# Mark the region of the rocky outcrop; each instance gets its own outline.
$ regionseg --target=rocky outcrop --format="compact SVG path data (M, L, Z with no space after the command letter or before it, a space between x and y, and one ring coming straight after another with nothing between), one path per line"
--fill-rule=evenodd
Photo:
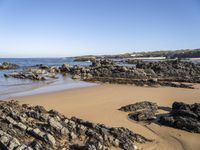
M132 150L136 149L136 142L140 143L149 142L151 141L142 136L122 127L118 128L114 128L108 127L102 124L96 124L73 117L71 118L67 118L64 116L53 110L47 111L41 106L31 107L25 104L20 106L16 101L10 101L8 102L0 102L0 149L11 150L20 150L24 149L31 150L45 150L64 149L75 150L79 149L88 150L108 150L114 147L125 150Z
M41 75L31 72L13 72L15 73L5 74L4 73L4 77L8 78L11 77L20 79L24 79L37 80L43 81L47 79L43 76L39 76Z
M49 66L42 64L38 64L40 65L36 65L35 69L39 69L44 70L50 73L59 73L60 71L59 67L55 66Z
M0 70L3 69L15 69L19 67L18 65L10 62L2 62L4 63L0 63Z
M88 61L92 61L90 62L95 61L96 57L97 56L78 56L80 57L76 57L75 56L74 61L83 61L81 62Z
M187 104L180 102L174 102L172 106L172 112L171 110L170 114L166 115L160 117L159 122L164 125L169 126L180 129L185 130L192 132L200 133L200 105L199 103L191 104Z
M172 61L168 61L150 62L141 62L136 65L137 68L144 69L149 69L153 70L158 78L161 78L166 81L172 81L183 82L200 83L200 78L199 73L200 75L200 69L198 65L191 62L176 60Z
M158 105L155 103L147 101L141 101L143 102L139 102L132 104L121 107L119 110L126 112L137 111L138 110L145 109L149 109L156 112L158 108Z
M68 64L64 64L59 68L61 72L69 73L71 70L72 66Z
M40 65L35 66L37 67L32 67L20 72L15 72L8 74L4 74L4 78L5 77L9 78L10 77L21 79L26 79L42 81L52 78L57 78L56 74L60 72L60 71L58 67L54 66L48 67L50 66Z
M74 66L70 68L64 67L63 66L61 67L62 68L64 68L60 70L69 73L79 75L83 80L87 80L93 81L97 80L103 81L99 78L107 80L111 79L147 79L147 75L148 76L144 71L143 69L128 68L126 67L117 65L114 61L105 59L101 60L97 60L93 62L91 66L86 67L80 66ZM63 69L65 68L67 68L68 69ZM64 71L65 70L67 71Z
M183 88L193 88L192 85L186 84L181 82L189 82L194 83L199 82L198 71L199 73L199 67L196 67L198 66L194 64L194 70L186 69L188 65L187 66L188 62L180 63L181 66L185 66L185 68L183 72L185 71L185 76L188 72L188 76L184 77L183 77L181 69L180 69L174 66L178 65L179 67L179 62L174 61L165 62L168 67L165 71L172 72L178 72L175 74L168 74L167 72L163 72L163 76L153 67L145 67L141 64L147 64L139 61L138 60L137 67L131 66L132 67L118 65L114 61L106 59L96 59L96 60L92 62L92 65L87 67L79 66L70 66L65 64L60 68L61 72L65 73L69 73L73 75L75 78L77 77L83 80L88 81L96 82L96 81L112 83L123 84L133 84L141 86L147 85L150 86L167 86ZM169 65L175 63L177 65ZM161 62L157 64L162 64L162 62ZM192 67L190 62L190 67Z
M136 121L144 121L155 120L156 118L156 113L158 109L158 105L155 103L154 103L147 101L141 101L143 102L139 102L132 104L121 107L119 110L126 112L132 112L128 114L129 118Z
M18 73L8 74L4 77L13 77L22 79L41 80L45 80L49 78L55 78L58 73L65 75L67 74L71 74L73 79L82 80L92 82L97 82L95 81L106 83L129 84L134 84L138 86L168 86L180 88L193 88L193 84L187 84L184 82L195 83L200 83L200 69L199 65L191 63L192 62L172 61L149 62L137 61L135 66L125 66L117 64L115 61L107 59L95 59L90 66L84 66L64 64L60 67L43 65L41 64Z
M157 119L156 118L155 112L151 110L147 109L146 110L138 111L128 114L129 118L136 121L149 121Z

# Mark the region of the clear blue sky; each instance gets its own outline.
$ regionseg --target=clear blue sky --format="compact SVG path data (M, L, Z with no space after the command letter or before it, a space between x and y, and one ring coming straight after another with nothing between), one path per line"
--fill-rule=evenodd
M69 56L91 54L108 54L129 52L143 50L147 51L150 50L192 48L200 48L200 0L0 0L0 57L48 57Z

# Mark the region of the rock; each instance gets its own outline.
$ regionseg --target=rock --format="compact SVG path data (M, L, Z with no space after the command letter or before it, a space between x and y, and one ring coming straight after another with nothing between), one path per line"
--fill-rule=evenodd
M200 71L200 68L196 65L192 63L183 62L177 61L153 62L151 63L138 61L136 67L132 66L132 67L121 66L112 60L106 59L95 59L90 66L83 67L79 66L74 66L69 69L60 69L66 72L72 74L74 79L78 78L86 81L90 81L94 82L98 81L107 83L128 84L134 84L138 86L142 86L146 85L151 86L158 86L156 85L165 86L170 86L180 88L193 88L189 85L183 84L181 82L187 81L193 83L200 83L199 75ZM187 69L188 66L195 67L192 69ZM175 84L174 82L180 82L179 84ZM185 76L180 76L181 74L185 74ZM63 68L68 68L66 67L60 67ZM184 68L184 71L181 69Z
M156 113L158 109L158 105L156 103L145 101L141 101L143 102L139 102L132 104L121 107L119 110L127 112L132 112L128 114L129 118L136 121L152 121L156 119Z
M31 107L35 110L34 111L41 113L46 113L47 112L45 108L42 106L38 106L38 105L34 107Z
M120 143L118 139L114 139L113 141L113 145L116 147L118 147Z
M71 140L75 140L77 137L76 133L75 135L74 132L72 132L68 135L71 135L69 136Z
M38 67L40 69L46 70L49 69L49 66L42 64L37 65L35 66Z
M197 64L195 64L191 62L176 60L171 60L173 61L168 61L150 62L141 62L137 63L136 68L145 69L152 69L158 77L162 77L162 80L167 80L167 81L171 80L172 81L189 82L195 82L199 83L199 79L198 78L200 71L200 69Z
M20 105L15 101L6 101L0 103L0 110L1 114L0 119L0 145L1 149L31 150L38 150L45 149L43 150L66 149L72 150L81 149L97 149L108 150L114 147L117 149L131 150L135 148L135 142L141 143L146 142L152 142L148 139L125 128L111 128L106 126L102 124L97 124L86 121L73 117L69 119L57 112L52 110L47 112L42 106L34 106L30 107L27 105ZM79 145L76 144L79 143Z
M147 110L140 111L132 113L131 113L128 115L130 119L132 119L136 121L148 121L155 120L156 119L155 112L152 111L147 109Z
M62 129L63 126L57 121L53 118L50 118L49 121L49 125L57 129Z
M90 62L95 61L96 57L94 56L78 56L80 57L75 57L74 61L82 61L80 62L87 61L92 61Z
M13 149L20 145L20 142L15 138L14 138L8 134L1 130L0 131L0 142L2 146L0 147L7 149Z
M72 78L72 79L79 80L81 79L81 76L77 75L73 75Z
M56 142L55 138L50 134L46 134L47 142L51 144L53 146L55 146Z
M46 72L46 70L35 68L30 68L26 71L29 72L30 72L34 74L45 74Z
M37 74L35 74L31 72L19 72L17 73L15 72L10 74L6 74L3 76L7 77L11 77L20 79L24 79L37 80L42 80L40 81L46 80L46 78L42 76L40 76Z
M2 62L4 63L0 63L0 69L15 69L19 67L18 65L13 63L7 62Z
M136 66L122 66L118 64L114 61L109 59L105 59L104 60L102 56L101 59L96 59L92 60L92 65L88 66L80 66L76 65L72 66L68 64L64 64L60 67L43 65L41 64L30 68L21 72L13 73L3 75L6 77L11 77L23 79L38 80L47 80L53 78L57 78L57 74L61 72L64 75L71 74L73 79L83 80L93 82L97 82L95 81L106 83L129 84L134 84L138 86L154 86L152 87L159 86L167 86L179 88L194 88L192 84L189 85L182 82L195 83L200 83L200 79L199 76L200 72L200 68L198 64L194 64L194 63L175 60L176 61L165 61L153 62L135 61Z
M52 73L54 73L55 74L60 72L60 69L58 67L54 66L53 66L49 68L49 72Z
M180 102L174 102L172 106L172 112L171 110L170 114L166 115L160 117L159 121L161 124L169 126L180 129L192 132L200 133L200 119L199 121L200 115L200 105L199 103L191 104L187 104Z
M71 70L71 68L72 66L68 64L64 64L60 67L60 71L63 72L70 72Z
M154 111L152 112L156 112L158 108L158 105L155 103L147 101L141 101L143 102L138 102L134 104L127 105L120 108L119 110L127 112L140 110L141 109L148 109Z
M156 78L152 78L148 80L151 82L156 83L158 82L158 79Z
M10 73L11 74L5 74L4 77L8 77L6 78L11 77L20 79L24 79L37 80L42 81L52 78L57 78L56 73L59 73L50 69L52 68L42 66L41 68L29 68L23 71ZM44 69L41 69L42 68ZM46 69L48 70L45 70Z

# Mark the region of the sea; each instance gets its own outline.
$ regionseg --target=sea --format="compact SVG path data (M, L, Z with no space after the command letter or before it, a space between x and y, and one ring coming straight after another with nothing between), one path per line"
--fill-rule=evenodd
M11 100L13 97L31 95L57 91L61 91L67 89L79 88L84 87L93 86L97 85L95 83L83 82L85 81L72 80L70 76L66 76L58 75L58 79L52 79L44 81L34 81L26 79L5 78L3 74L8 74L13 72L16 71L20 71L29 67L34 66L38 64L42 64L50 66L60 66L65 63L73 65L78 65L87 66L91 64L91 62L75 62L73 57L68 57L66 58L0 58L0 63L5 62L11 62L19 65L20 66L18 69L10 70L0 70L0 100L2 100L6 99Z

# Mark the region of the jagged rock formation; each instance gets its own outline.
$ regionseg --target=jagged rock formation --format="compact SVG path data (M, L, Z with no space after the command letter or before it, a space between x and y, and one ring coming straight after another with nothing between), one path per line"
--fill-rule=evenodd
M176 87L183 88L193 88L192 84L186 84L183 82L196 83L200 83L200 69L199 65L190 62L174 61L153 62L149 62L137 61L136 67L132 66L130 67L118 65L117 63L112 60L104 59L95 59L90 66L80 66L76 65L72 66L68 64L64 64L60 67L55 66L51 67L44 65L38 65L32 69L32 67L24 71L17 73L6 74L5 77L13 77L22 79L41 80L45 80L48 78L55 78L57 73L67 74L71 74L73 79L77 79L94 82L99 81L104 83L106 82L110 83L125 84L134 84L140 86L148 85L149 86L159 86L157 85L166 86Z
M26 104L20 105L15 101L11 101L7 102L0 102L0 149L11 150L47 150L60 149L67 150L65 149L74 150L108 150L114 147L121 149L128 150L135 150L136 148L135 142L142 143L149 141L151 141L142 136L122 127L120 128L111 128L106 126L102 124L96 124L73 117L70 119L64 116L53 110L47 111L41 106L30 107Z
M132 104L121 107L119 110L126 112L132 112L128 114L129 118L134 120L137 121L145 121L152 120L156 119L156 113L158 109L158 105L155 103L150 102L146 101L142 101L144 102L139 102Z
M169 81L186 82L196 83L200 83L200 67L197 65L191 62L189 62L176 60L174 61L168 61L150 62L141 62L136 65L137 68L144 69L150 69L155 73L157 77L162 78Z
M11 77L21 79L26 79L42 81L46 80L50 78L56 78L57 73L61 72L60 71L58 67L54 66L48 67L50 66L43 65L41 64L34 67L31 67L23 71L19 72L15 72L8 74L6 74L3 76L8 78Z
M2 62L4 63L0 63L0 70L3 69L15 69L19 67L18 65L13 63L7 62Z
M151 109L153 111L157 111L158 107L159 106L155 103L147 101L141 101L143 102L139 102L132 104L127 105L120 108L119 110L127 112L140 110L141 109Z
M154 111L147 109L146 110L138 111L131 113L128 114L128 117L133 120L138 121L151 121L156 119L156 116Z
M187 104L180 102L174 102L172 106L172 112L171 110L170 114L166 115L160 117L159 122L164 125L170 126L176 128L189 131L192 132L200 133L200 105L199 103L191 104Z
M82 79L86 81L90 81L94 82L96 81L113 83L124 84L134 84L142 86L144 85L153 86L159 85L164 86L168 86L184 88L192 88L192 85L190 85L182 83L176 83L179 82L187 82L196 83L200 82L199 76L200 68L196 65L192 63L184 62L184 63L177 61L171 61L163 63L166 65L162 65L160 66L165 66L165 71L166 72L162 71L163 75L160 74L156 69L149 66L145 67L146 63L141 62L138 62L137 67L131 67L121 66L117 65L114 61L105 59L101 59L99 60L95 60L92 64L92 65L88 67L76 66L70 66L64 65L60 68L61 72L68 73L75 75L76 80L77 79ZM187 67L193 67L193 69L187 69ZM157 64L162 64L162 61ZM181 70L180 68L184 68L186 69ZM176 63L175 64L177 65L170 65L172 64ZM176 66L182 66L179 68ZM148 62L147 65L149 64Z

